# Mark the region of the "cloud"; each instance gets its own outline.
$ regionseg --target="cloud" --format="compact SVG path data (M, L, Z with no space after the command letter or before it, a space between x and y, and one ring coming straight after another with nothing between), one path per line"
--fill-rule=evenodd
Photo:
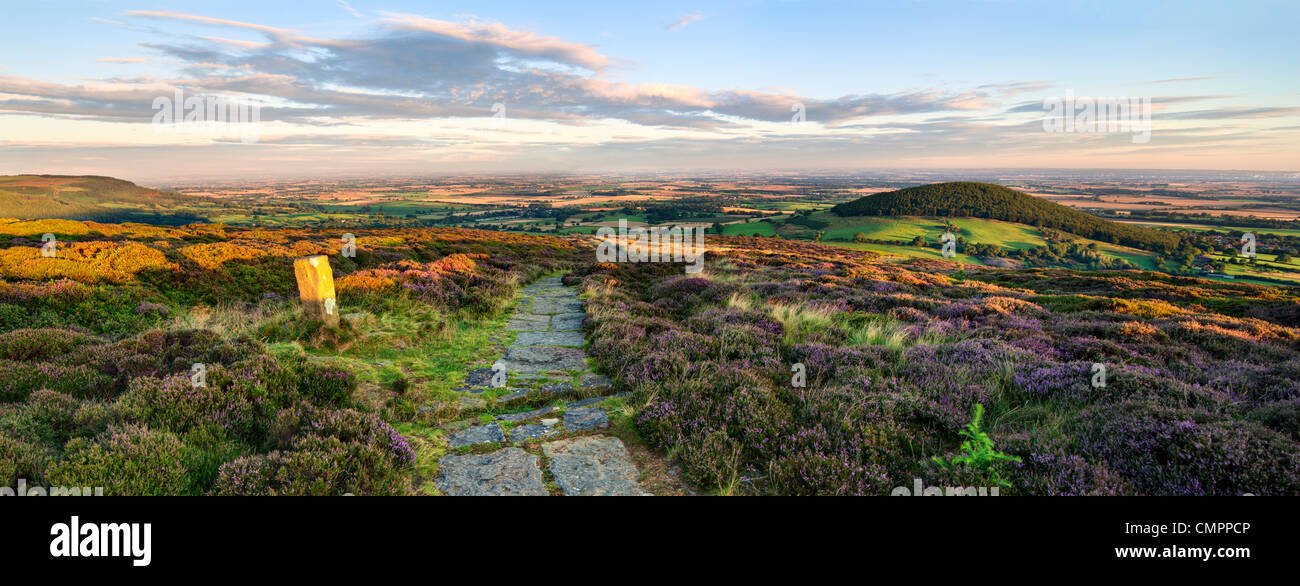
M259 49L269 47L269 43L260 42L245 40L233 39L211 36L202 36L198 38L205 40L240 47L246 49Z
M790 121L792 103L805 103L811 121L835 125L868 116L980 109L994 103L982 92L943 93L930 90L886 95L866 94L824 99L797 95L791 90L764 91L730 90L710 92L690 86L659 83L634 84L609 80L603 75L615 61L592 46L483 21L451 22L404 14L384 14L377 22L381 31L367 38L317 40L284 28L170 12L132 11L128 17L166 19L255 32L266 36L265 42L210 36L167 35L167 41L139 45L178 62L184 76L159 83L150 80L141 90L143 96L171 95L178 88L191 95L240 93L267 98L262 119L318 126L371 121L486 116L493 102L507 103L512 118L546 120L567 125L615 119L650 128L719 132L746 128L754 123ZM94 101L94 95L56 84L25 91L26 99L6 102L6 106L35 113L118 120L150 111L147 107L115 100Z
M513 30L500 23L475 21L460 23L432 19L416 15L386 13L381 23L400 30L423 32L475 44L495 47L531 57L548 59L597 71L605 70L610 61L608 57L599 53L594 46L565 41L556 37L549 37L526 31Z
M1300 115L1300 107L1234 107L1228 108L1212 109L1163 114L1161 118L1187 120L1214 120L1267 118Z
M672 23L667 26L665 30L672 31L679 30L693 23L706 18L707 15L697 11L682 16Z
M1019 82L981 85L976 89L985 89L995 91L1001 97L1012 97L1019 94L1044 90L1053 86L1052 82L1042 81L1029 81L1027 82Z
M360 12L355 9L345 0L337 0L338 5L353 16L360 18L364 17Z
M288 35L294 32L291 30L230 20L163 11L132 10L124 12L122 16L152 18L195 22L210 25L243 28L267 33L275 35Z
M1054 135L1042 132L1042 103L1022 96L1054 87L1049 81L1017 81L979 85L970 90L925 88L886 93L861 92L838 96L809 95L787 87L708 89L683 84L619 82L620 61L596 46L483 20L446 21L407 14L380 13L362 33L344 38L316 38L285 28L169 12L133 11L124 17L169 20L219 29L194 32L131 29L152 36L137 44L177 68L158 77L109 78L79 83L58 83L15 76L0 76L0 113L25 115L29 129L152 120L152 99L182 90L187 95L249 95L262 99L265 130L259 147L223 144L220 150L182 150L248 158L249 166L266 165L271 154L291 152L302 159L304 169L334 167L330 157L344 153L375 164L361 170L420 169L423 161L487 161L496 168L566 168L583 165L638 166L651 157L658 164L692 167L707 153L715 162L751 165L764 161L785 163L794 149L815 167L819 161L918 160L911 157L1018 156L1049 152L1066 155L1102 145L1117 152L1136 152L1128 136ZM1153 96L1160 120L1278 119L1293 126L1297 108L1209 108L1172 114L1174 106L1236 96ZM1235 134L1157 128L1156 140L1169 149L1204 150L1227 141L1247 142L1271 129L1244 128ZM488 130L486 120L496 102L507 104L510 131ZM109 142L138 131L115 124L98 136ZM805 105L807 125L790 125L794 103ZM5 155L16 152L15 134L6 133ZM99 157L124 157L124 149L89 153ZM1004 105L1001 100L1020 95L1022 102ZM48 135L31 132L31 145Z
M1151 83L1179 83L1228 78L1230 76L1202 76L1198 77L1193 77L1171 78L1152 81Z
M1159 110L1171 105L1183 104L1203 101L1234 98L1234 95L1191 95L1189 96L1149 96L1153 110ZM1004 114L1030 112L1042 114L1045 110L1044 100L1023 102L1006 110ZM1128 98L1139 98L1144 96L1076 96L1076 99L1105 99ZM1057 99L1064 99L1063 94L1049 97Z

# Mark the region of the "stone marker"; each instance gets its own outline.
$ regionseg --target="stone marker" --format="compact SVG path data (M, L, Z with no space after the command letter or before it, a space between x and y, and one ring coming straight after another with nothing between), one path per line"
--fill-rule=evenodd
M325 255L314 255L294 259L294 270L304 311L309 317L323 320L329 327L336 327L339 323L339 316L331 267Z

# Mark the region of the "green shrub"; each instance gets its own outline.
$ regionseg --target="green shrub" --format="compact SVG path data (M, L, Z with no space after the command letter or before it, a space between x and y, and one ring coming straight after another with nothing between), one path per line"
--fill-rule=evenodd
M404 489L400 467L384 449L357 441L344 441L336 437L306 436L295 441L290 451L279 451L239 459L222 466L213 492L219 496L254 495L258 496L301 495L321 496L346 494L391 495L401 494Z
M79 397L103 396L111 392L114 387L113 379L85 365L65 365L49 363L29 363L9 361L0 361L0 402L11 401L22 401L35 390L46 389Z
M337 367L312 365L307 367L300 375L298 379L298 390L306 397L314 401L332 405L342 405L349 401L357 386L357 381L355 375L349 371Z
M215 425L205 425L191 430L183 436L184 450L183 464L187 472L188 486L185 494L194 495L203 495L213 490L222 465L247 454L251 451L248 447L230 437L227 431Z
M0 359L24 361L45 361L63 357L72 349L94 343L96 339L92 336L67 330L48 328L20 329L0 334Z
M78 408L78 401L68 395L47 390L39 390L32 393L26 402L22 404L12 413L0 419L0 428L5 434L15 437L29 439L43 445L61 446L74 435L77 425L75 415Z
M47 455L36 447L28 443L0 434L0 486L16 487L17 479L26 479L29 484L35 484L42 481Z
M49 484L56 486L79 486L104 487L105 494L147 496L184 494L187 487L186 471L183 464L184 446L176 436L170 433L150 430L146 427L130 424L111 428L95 442L76 437L66 445L66 459L50 468L47 475Z

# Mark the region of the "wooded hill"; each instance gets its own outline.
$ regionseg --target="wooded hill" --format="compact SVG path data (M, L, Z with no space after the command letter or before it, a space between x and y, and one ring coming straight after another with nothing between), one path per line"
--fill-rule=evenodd
M875 194L835 206L830 210L838 216L920 216L985 218L1025 224L1041 228L1050 228L1096 240L1161 252L1170 252L1177 248L1180 238L1175 234L1106 220L1078 210L998 185L974 182L950 182L913 187Z
M185 196L139 186L129 181L100 176L17 175L13 176L0 176L0 217L27 219L57 218L108 221L135 214L170 213L174 211L174 207L188 200Z

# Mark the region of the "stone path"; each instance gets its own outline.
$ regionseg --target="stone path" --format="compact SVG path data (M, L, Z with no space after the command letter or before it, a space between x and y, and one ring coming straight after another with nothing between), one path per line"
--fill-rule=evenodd
M542 496L555 492L569 496L622 495L648 495L639 484L640 474L621 439L599 433L610 426L609 414L600 405L612 397L610 379L588 372L582 327L586 315L575 288L563 285L560 277L546 277L521 289L522 298L506 326L518 336L492 368L473 369L466 376L461 405L478 405L492 413L490 422L462 422L448 438L452 453L442 458L436 484L444 494L455 496ZM556 489L546 488L551 481Z

